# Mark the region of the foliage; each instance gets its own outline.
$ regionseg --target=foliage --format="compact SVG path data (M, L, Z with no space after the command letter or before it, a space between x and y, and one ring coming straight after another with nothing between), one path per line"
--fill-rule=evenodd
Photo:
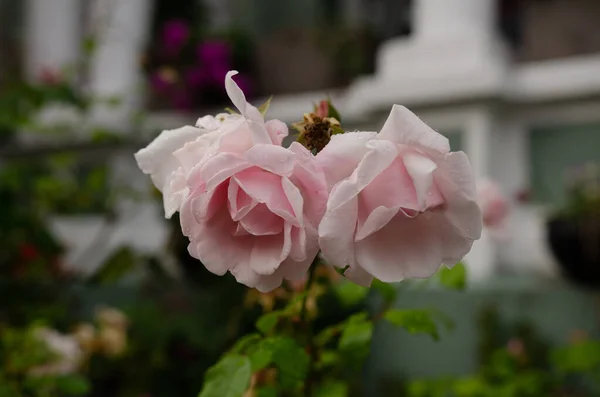
M396 300L397 287L375 281L373 288L380 303L376 310L368 311L360 308L369 294L369 288L358 286L342 278L332 269L318 263L313 265L312 272L319 273L320 277L310 276L315 281L302 292L296 292L282 301L285 305L276 310L265 313L256 322L257 331L239 339L233 347L207 372L200 397L207 397L224 395L241 397L246 395L259 396L349 396L361 389L354 387L369 353L374 326L382 320L413 333L426 333L434 338L438 338L438 321L448 326L448 320L434 310L404 310L391 307ZM319 321L319 314L333 298L339 308L354 308L339 320L325 325ZM464 269L459 265L450 270L445 270L441 278L454 280L451 284L452 288L464 287ZM305 304L313 296L317 297L318 304L307 311ZM235 384L227 383L228 379L235 379Z
M36 327L32 327L25 329L12 328L4 326L0 328L0 397L18 397L83 396L88 393L90 386L85 377L77 373L64 373L36 375L32 371L36 368L54 362L56 358L43 341L36 337L35 333Z
M600 392L600 342L585 338L577 338L568 345L554 348L548 347L539 336L526 324L519 324L508 332L508 338L501 332L504 327L495 311L488 309L482 315L481 366L475 374L466 377L419 380L410 381L407 385L406 392L409 397L491 397L495 396L520 397L555 396L591 397Z
M568 174L569 178L567 182L567 201L564 207L558 215L576 219L600 218L600 164L589 163L574 169Z

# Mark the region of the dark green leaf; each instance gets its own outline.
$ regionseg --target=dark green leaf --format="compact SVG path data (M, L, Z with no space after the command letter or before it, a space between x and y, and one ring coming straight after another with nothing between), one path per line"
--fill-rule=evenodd
M252 373L250 358L237 355L228 355L221 360L207 371L205 377L204 386L198 397L242 397L249 385Z
M451 268L444 267L440 270L439 275L440 280L441 284L450 289L459 290L463 290L466 286L466 269L463 263L459 262Z
M340 381L327 381L320 385L316 392L316 397L344 397L348 396L349 392L347 383Z
M272 363L272 356L271 352L261 346L260 346L253 352L249 356L251 362L252 372L256 372L262 369L267 367L268 365Z
M271 353L271 357L273 362L278 369L279 380L282 388L291 389L301 386L306 378L309 366L309 358L304 348L298 345L294 339L282 336L276 336L265 339L260 347Z
M89 57L93 54L97 47L97 41L93 38L95 37L87 36L83 41L83 51L85 55Z
M342 331L338 345L341 350L347 350L364 348L369 346L371 342L371 338L373 334L373 322L368 317L368 313L357 313L348 319L343 326Z
M267 333L271 331L278 323L279 319L282 315L282 312L278 311L272 311L274 312L267 313L263 315L257 320L256 325L257 329L263 333Z
M396 326L402 327L411 334L428 334L435 340L439 340L439 335L436 324L433 320L430 311L419 309L393 309L387 311L384 315L385 320Z
M278 397L279 395L276 388L267 386L257 389L256 392L255 396L258 397Z
M358 285L349 281L345 280L343 282L339 283L335 286L335 292L337 296L341 303L345 306L353 306L363 301L366 297L369 291L369 289Z
M369 346L371 341L373 329L373 324L369 319L362 322L353 322L349 323L343 328L339 343L339 348L343 350L360 349Z
M266 112L267 113L271 103L273 96L270 96L263 104L258 107L258 109L263 116L263 117L266 116Z
M61 395L68 396L79 396L86 395L90 390L91 386L88 380L82 376L72 375L68 375L70 376L57 377L56 380L57 389L60 391Z
M257 344L262 338L260 334L253 333L240 338L230 350L229 353L234 354L242 354L249 348Z
M386 303L390 304L394 302L396 298L397 294L397 290L395 285L383 282L379 280L375 279L372 284L371 287L376 290L383 298Z

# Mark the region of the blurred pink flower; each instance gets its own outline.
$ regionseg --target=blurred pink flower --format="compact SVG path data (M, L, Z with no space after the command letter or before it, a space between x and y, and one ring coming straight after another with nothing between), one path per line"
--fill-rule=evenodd
M198 60L204 64L218 64L227 65L231 63L231 52L230 47L228 43L224 41L214 40L209 40L211 41L206 41L198 45L197 50L197 54Z
M516 338L511 338L508 343L506 347L508 352L512 355L516 357L523 355L525 351L525 347L523 343L520 339Z
M166 22L163 27L161 37L161 41L162 45L169 56L174 56L178 54L189 38L191 34L190 27L186 21L179 19L174 19Z
M484 226L489 229L496 232L502 232L505 228L509 213L509 203L507 199L503 194L499 186L495 183L489 180L481 180L478 184L478 203L481 208Z

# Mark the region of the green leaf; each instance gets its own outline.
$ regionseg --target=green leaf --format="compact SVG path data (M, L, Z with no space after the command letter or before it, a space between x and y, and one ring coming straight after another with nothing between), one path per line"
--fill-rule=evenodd
M366 297L369 291L369 289L358 285L349 281L345 280L343 282L339 283L335 286L335 293L342 304L343 305L348 307L353 306L363 301Z
M272 311L274 312L267 313L263 315L259 318L255 324L258 330L265 334L271 331L277 324L279 320L283 313L279 311Z
M252 373L250 358L237 355L228 355L221 360L206 372L203 388L198 397L242 397L249 385Z
M332 117L339 121L341 124L341 116L339 112L333 105L330 99L328 99L327 102L328 102L329 108L328 117Z
M258 397L278 397L279 395L276 388L268 386L260 388L258 390L257 388L255 396Z
M97 42L94 37L90 36L87 36L83 41L83 49L84 55L89 57L93 54L97 47Z
M397 290L395 285L383 282L379 280L375 279L372 284L371 287L376 290L382 297L386 303L390 304L394 302L396 298L397 294Z
M370 345L373 329L373 324L369 319L361 322L353 322L346 324L342 331L338 346L339 346L340 350L346 350L361 349Z
M263 116L263 117L266 116L266 112L267 113L271 103L273 96L270 96L263 104L258 107L258 109Z
M348 396L349 392L347 383L340 381L335 381L327 381L320 385L316 391L315 397L344 397Z
M59 390L61 395L68 396L80 396L88 394L91 388L89 381L85 378L81 376L75 375L68 375L70 376L56 377L56 384L58 390Z
M271 353L272 361L278 369L279 381L282 388L292 389L302 385L307 375L309 366L309 358L304 348L298 345L294 339L282 336L276 336L265 339L260 347Z
M259 346L254 352L250 354L249 359L250 357L252 372L256 372L262 369L267 367L268 365L272 363L272 355L270 351L266 349L261 346Z
M384 315L385 320L396 326L402 327L408 332L412 334L428 334L435 340L439 340L439 335L436 324L432 319L430 311L419 309L393 309L387 311Z
M230 354L242 354L249 348L258 344L262 337L256 333L246 335L240 338L235 344L229 351Z
M463 290L466 286L466 269L463 263L459 262L451 268L444 267L440 270L439 275L440 281L442 285L449 289L459 290Z

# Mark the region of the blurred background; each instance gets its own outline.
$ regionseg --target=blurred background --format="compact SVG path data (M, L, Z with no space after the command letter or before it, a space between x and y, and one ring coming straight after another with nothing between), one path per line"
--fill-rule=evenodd
M214 277L189 256L176 219L164 220L160 196L137 168L132 155L164 129L176 128L229 106L222 84L228 69L241 71L235 79L256 106L274 94L269 116L292 124L328 95L341 113L344 129L379 130L394 102L408 107L450 140L452 149L466 151L479 181L492 181L501 193L494 203L504 220L487 228L466 259L468 289L457 293L433 287L403 290L396 304L400 307L437 307L453 319L456 326L437 342L383 326L376 331L360 395L428 397L463 396L600 396L600 221L600 2L595 0L0 0L0 347L0 397L81 395L131 397L195 396L201 388L203 373L236 338L252 330L256 317L276 305L277 294L261 296L236 284L230 277ZM41 368L34 341L41 326L46 339L68 352L69 338L75 336L85 355L85 372L58 380L27 375L36 372L71 374L70 367ZM339 295L320 316L334 322L345 302Z

